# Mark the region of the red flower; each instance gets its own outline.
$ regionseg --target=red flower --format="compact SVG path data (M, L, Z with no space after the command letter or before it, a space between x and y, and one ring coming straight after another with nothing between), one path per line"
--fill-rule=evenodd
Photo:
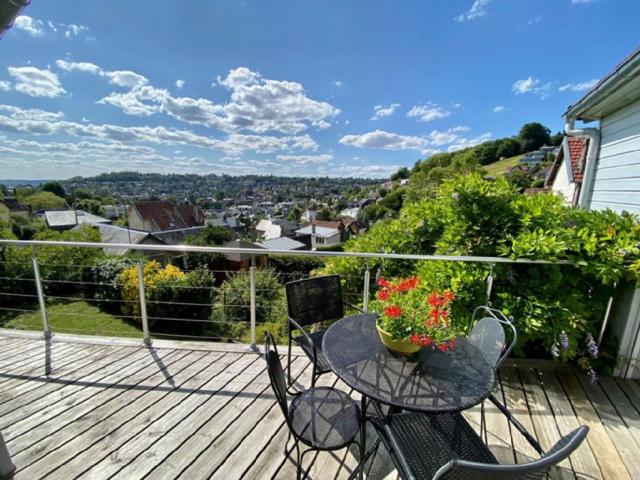
M446 302L449 303L453 300L455 299L455 297L454 293L450 290L446 290L443 294L443 296Z
M415 334L410 337L410 342L416 345L418 345L422 342L421 341L417 334L416 336Z
M390 287L390 283L387 280L382 277L380 277L377 281L377 285L381 287L386 288Z
M447 344L441 344L437 346L438 349L443 352L446 352L449 348Z
M424 336L422 340L422 345L427 346L431 345L433 342L432 338L428 336Z
M451 349L455 348L456 344L456 339L453 339L448 342L448 347Z
M385 310L385 314L389 317L396 318L401 316L402 315L402 311L400 307L396 305L388 306Z
M437 292L434 291L429 295L428 300L429 305L433 307L438 305L438 297Z
M379 300L384 301L388 300L390 296L388 290L380 290L377 295Z

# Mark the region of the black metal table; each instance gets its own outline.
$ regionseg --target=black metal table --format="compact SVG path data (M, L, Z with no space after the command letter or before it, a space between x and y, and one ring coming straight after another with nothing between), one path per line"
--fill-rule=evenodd
M323 352L334 373L349 386L362 394L362 414L361 442L364 449L366 402L370 399L400 409L431 413L459 412L477 405L489 396L494 386L495 378L494 370L479 350L463 338L458 339L456 347L446 352L425 348L410 358L394 355L382 344L376 329L376 314L360 314L341 319L329 327L323 337ZM361 468L368 456L361 451Z

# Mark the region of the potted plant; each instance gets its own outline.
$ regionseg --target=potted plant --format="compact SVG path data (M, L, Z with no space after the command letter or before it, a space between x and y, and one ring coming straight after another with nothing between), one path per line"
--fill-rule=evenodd
M422 285L417 277L391 281L381 278L377 281L379 290L371 306L378 314L376 326L382 342L390 351L403 355L410 355L426 347L445 351L455 347L456 337L463 332L451 322L451 304L455 297L451 290L437 291L428 289Z

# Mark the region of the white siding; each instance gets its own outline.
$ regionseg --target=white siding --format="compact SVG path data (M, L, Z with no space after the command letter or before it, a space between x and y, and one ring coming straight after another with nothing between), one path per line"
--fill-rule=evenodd
M559 167L555 178L552 185L552 191L561 194L565 200L565 203L572 204L574 199L576 184L570 181L568 173L569 168L567 164L567 160L564 159Z
M590 205L592 209L601 210L607 208L620 212L624 210L640 215L640 101L637 101L602 119L601 125L602 137L598 163L596 167Z

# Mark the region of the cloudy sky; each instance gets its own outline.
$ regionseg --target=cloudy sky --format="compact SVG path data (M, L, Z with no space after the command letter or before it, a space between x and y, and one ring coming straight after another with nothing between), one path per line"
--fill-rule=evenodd
M438 151L450 151L514 133L525 121L541 121L556 131L562 128L561 113L640 43L640 4L635 0L213 0L156 0L92 2L75 0L33 1L0 43L0 178L60 178L121 170L210 173L357 176L381 177Z

